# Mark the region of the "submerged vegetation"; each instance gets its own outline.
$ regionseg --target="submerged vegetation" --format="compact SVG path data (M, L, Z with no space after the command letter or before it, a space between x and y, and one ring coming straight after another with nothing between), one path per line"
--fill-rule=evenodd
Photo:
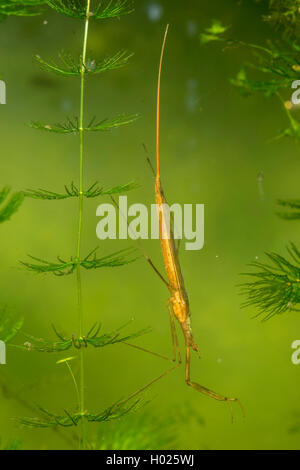
M128 0L117 0L105 2L100 1L92 3L91 1L52 0L45 3L58 13L82 20L84 28L81 54L78 59L60 54L61 65L47 61L38 56L37 61L43 70L61 75L66 78L76 77L80 80L79 117L69 118L66 123L53 125L31 122L33 128L50 132L77 135L79 139L79 176L77 185L65 186L65 194L60 194L44 189L26 191L24 196L36 199L55 201L68 198L78 198L78 225L76 253L65 260L59 256L54 263L32 255L30 261L21 262L25 268L38 274L52 273L58 276L76 275L78 330L77 337L61 335L54 326L54 331L57 339L53 341L29 337L23 348L43 352L60 352L72 349L79 352L80 370L78 381L74 374L68 358L58 361L66 363L74 383L78 400L76 411L64 409L63 414L58 415L40 407L42 417L20 419L21 423L33 427L67 427L80 425L81 430L80 441L80 448L85 449L88 445L86 423L109 421L120 417L136 407L136 401L127 406L127 401L114 403L103 411L92 413L87 410L85 398L85 350L89 345L97 348L118 343L143 334L144 330L133 334L121 335L119 331L100 334L100 325L93 325L86 330L88 321L85 315L82 299L82 269L93 269L122 266L136 259L131 250L124 250L99 257L96 249L92 249L88 254L82 255L82 234L84 210L84 199L125 192L132 188L132 184L125 184L105 191L97 182L85 188L84 174L85 168L85 134L90 131L107 131L133 122L137 116L118 116L111 119L97 120L96 117L86 122L85 113L85 92L87 76L97 74L124 66L130 57L126 52L120 51L112 57L99 62L88 58L88 35L91 21L113 18L128 14L133 10Z
M1 0L0 9L0 19L4 19L5 17L12 16L33 16L37 15L41 13L40 6L45 4L45 0Z
M0 16L16 15L21 16L40 14L39 6L46 5L60 14L83 20L82 51L77 59L63 53L59 53L59 63L44 60L39 55L35 58L44 71L61 75L66 78L77 77L80 83L79 106L79 117L67 118L66 123L51 125L32 121L31 128L56 133L77 135L78 141L79 168L78 183L72 182L70 186L65 185L65 193L59 193L43 189L33 189L14 194L8 199L9 189L5 187L0 193L0 222L7 221L20 205L24 198L30 198L51 201L73 198L78 199L78 212L77 241L74 253L65 259L58 257L55 262L31 255L29 260L21 263L24 268L38 274L53 274L57 276L74 275L76 280L78 331L76 336L62 334L53 326L55 340L37 338L27 334L25 345L16 347L23 350L53 353L64 352L73 349L74 356L60 359L57 363L65 363L70 374L76 391L77 401L75 409L63 409L62 414L55 414L40 406L37 409L39 416L32 418L28 417L19 419L21 424L31 427L60 429L79 425L79 445L82 450L90 447L87 427L87 423L106 422L120 418L136 408L138 403L137 392L127 399L113 403L103 410L92 413L88 411L85 396L85 351L87 347L99 348L126 341L146 333L148 329L125 334L120 331L129 323L110 333L104 333L100 324L88 325L88 319L85 313L82 298L82 269L88 270L123 266L135 260L136 256L132 249L123 250L100 256L96 247L86 254L82 254L82 233L84 217L84 199L124 193L136 187L134 183L127 183L106 189L95 182L87 186L84 178L85 166L85 141L87 132L99 132L108 131L136 121L137 115L121 115L111 118L93 118L86 121L85 110L85 93L87 77L123 67L132 55L123 50L119 51L112 56L99 61L88 57L88 42L90 23L96 20L113 19L131 13L133 9L131 1L125 0L90 1L56 0L42 1L30 0L1 2ZM0 316L0 337L9 341L21 327L22 320L13 321L7 310L3 309ZM70 361L78 356L80 365L78 376L74 373Z
M5 304L4 306L0 298L0 340L6 343L13 339L18 332L21 328L23 323L23 318L16 318L9 308ZM23 192L16 192L9 196L10 192L10 187L4 187L0 192L0 225L4 222L9 220L12 216L19 208L23 201L24 197Z
M247 97L255 93L262 93L266 99L277 97L281 110L286 114L288 124L272 141L286 137L293 139L296 143L300 143L300 121L296 105L291 101L292 89L292 84L300 78L300 47L298 39L300 30L300 15L299 2L295 0L285 1L277 0L269 0L269 12L263 16L265 20L276 26L279 33L279 39L275 41L268 40L266 44L248 43L230 37L230 28L224 25L219 21L213 21L211 26L204 31L201 36L202 44L217 41L224 45L226 50L235 47L242 47L249 52L251 59L241 69L235 78L230 79L231 84L243 95ZM287 247L289 258L272 252L266 254L269 262L262 263L256 262L249 265L257 269L245 275L252 276L253 280L242 285L242 292L248 297L242 306L254 306L258 308L259 314L266 320L278 314L282 314L288 311L300 311L300 252L295 242ZM300 200L285 199L278 201L278 217L287 220L300 220Z

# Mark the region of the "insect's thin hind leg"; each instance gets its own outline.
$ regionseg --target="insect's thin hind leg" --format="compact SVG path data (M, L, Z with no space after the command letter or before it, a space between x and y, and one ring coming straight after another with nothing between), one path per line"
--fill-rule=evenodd
M152 173L155 178L156 176L156 175L152 162L150 158L149 153L145 144L144 143L142 144L146 154L147 163L148 163Z
M144 386L139 389L131 395L124 400L120 402L116 405L116 409L117 408L125 404L143 392L155 383L162 379L163 378L176 369L181 365L179 363L167 370L162 374L158 376L154 379L148 383Z
M136 239L136 241L144 257L154 271L167 287L170 291L171 287L168 282L156 267L149 256L138 239ZM114 205L120 213L122 217L126 220L126 219L125 215L121 212L119 206L117 202L112 195L110 197ZM128 221L127 222L128 230L130 230L130 227Z
M161 358L165 360L173 362L172 361L172 359L159 353L157 353L153 351L147 349L137 345L130 343L124 341L124 342L121 343L131 347L135 349L137 349L143 352L145 352L154 356Z
M172 347L173 359L174 363L176 360L176 356L178 359L178 363L181 364L182 362L181 355L178 338L176 331L175 323L174 318L174 313L173 315L171 300L169 299L167 303L168 308L169 312L170 322L171 333L172 341ZM177 357L176 355L177 352Z
M236 398L226 397L211 390L197 383L190 380L190 346L186 345L186 353L185 376L185 380L187 385L193 388L201 393L210 397L218 401L223 401L228 403L230 410L233 421L232 406L232 402L237 402L241 408L244 418L245 416L244 409L240 401Z

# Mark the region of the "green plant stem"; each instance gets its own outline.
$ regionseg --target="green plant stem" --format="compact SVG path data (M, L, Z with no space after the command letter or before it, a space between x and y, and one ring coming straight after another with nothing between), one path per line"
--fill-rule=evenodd
M83 216L83 191L84 163L84 131L83 127L84 121L84 100L85 82L86 56L89 25L90 13L90 0L87 0L86 9L86 13L83 44L82 55L81 74L80 109L79 126L80 148L80 158L79 181L79 201L78 224L78 229L77 248L76 257L78 263L80 259L81 255L82 226ZM80 413L82 414L81 425L81 448L86 450L86 433L84 417L85 411L85 379L84 356L83 348L80 351ZM76 269L78 307L79 329L79 338L83 337L83 317L82 294L82 287L80 265L79 262Z
M77 402L78 407L80 403L80 395L79 390L75 376L71 367L68 362L67 360L65 363L71 376L74 386L76 394Z

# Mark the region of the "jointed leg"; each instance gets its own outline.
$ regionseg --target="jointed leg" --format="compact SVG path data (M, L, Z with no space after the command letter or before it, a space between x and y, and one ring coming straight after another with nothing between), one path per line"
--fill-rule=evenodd
M242 410L243 416L245 416L244 409L240 401L236 398L234 398L226 397L215 392L197 383L191 381L190 378L190 346L186 346L186 353L185 376L185 380L188 386L190 386L201 393L206 395L216 400L220 401L224 401L228 403L229 405L232 417L233 419L232 410L232 402L237 402L240 406Z
M178 336L177 336L175 324L174 319L174 313L173 315L171 300L169 299L167 303L168 308L169 312L170 322L172 341L172 347L173 359L174 363L178 357L178 362L180 365L182 361L181 356L179 345ZM176 356L176 352L177 352L177 356Z
M143 347L142 347L125 341L121 343L131 347L147 353L165 360L175 362L178 357L178 363L181 364L182 362L178 339L175 326L174 317L174 316L170 299L169 299L167 303L168 308L169 312L171 332L172 342L172 359L159 353L157 353ZM176 354L177 351L177 356Z
M175 326L174 317L170 300L168 302L168 306L170 318L171 329L172 337L173 357L173 361L176 361L176 352L177 350L178 362L174 367L169 369L138 390L127 398L115 406L118 407L124 404L138 395L144 391L149 387L179 367L182 363L178 339ZM126 342L122 343L126 345L142 351L169 361L172 361L172 359L158 353L154 352L142 347Z
M156 267L153 263L151 259L148 255L144 249L142 244L141 244L139 239L136 239L137 244L138 244L141 251L146 260L155 272L168 288L170 291L171 287L170 284L168 282ZM111 199L113 203L125 220L126 220L125 216L120 210L119 206L117 202L114 198L115 197L111 196ZM129 228L129 223L127 222L128 230Z
M147 163L148 163L152 173L155 179L156 176L156 172L155 171L149 155L149 153L145 144L144 143L142 144L146 154Z
M158 353L154 352L142 347L136 345L131 343L125 342L123 342L121 343L131 347L142 351L150 354L157 357L161 358L165 360L169 361L173 362L171 361L173 360L168 357Z
M130 400L134 398L144 391L152 385L157 382L176 369L180 366L180 364L176 364L175 366L169 369L162 374L157 377L151 381L124 400L116 405L116 407L118 407L124 404Z

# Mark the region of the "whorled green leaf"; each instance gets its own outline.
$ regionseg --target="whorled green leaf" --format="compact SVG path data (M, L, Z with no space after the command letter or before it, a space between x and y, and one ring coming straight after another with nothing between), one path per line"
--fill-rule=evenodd
M93 7L90 12L90 19L101 19L114 18L129 14L133 11L132 2L129 0L98 0ZM84 19L86 18L86 1L82 0L47 0L47 4L53 9L59 13L70 17Z
M300 141L300 124L292 117L291 113L287 110L288 115L290 122L290 126L281 131L278 135L270 140L270 142L273 142L279 140L283 138L290 138L297 142Z
M278 212L277 215L282 218L288 220L299 220L300 218L300 200L297 200L290 199L286 200L280 200L278 201L278 205L282 207L282 208L289 209L289 212Z
M40 274L49 273L59 276L69 275L73 273L78 265L88 270L93 269L97 269L107 267L117 267L125 265L135 261L137 257L132 257L136 250L131 248L118 251L102 257L101 258L97 257L96 252L99 248L96 248L88 254L85 258L78 260L72 258L68 261L63 260L61 257L57 257L57 262L50 262L33 256L29 256L34 262L21 262L22 265L30 271Z
M22 442L20 440L16 439L11 439L7 441L5 441L2 439L0 439L0 450L20 450L22 446Z
M0 192L0 224L10 219L13 214L18 210L24 199L24 194L21 192L13 193L9 198L10 188L5 186Z
M242 293L247 296L247 300L243 303L242 307L251 306L257 307L259 311L258 315L263 315L265 320L269 319L277 314L282 314L288 311L300 311L300 253L295 244L291 244L288 248L288 252L290 256L290 261L277 253L265 253L272 263L268 264L256 262L249 265L257 269L256 272L245 273L245 275L250 276L256 280L242 284Z
M79 425L77 424L83 419L88 422L92 422L96 423L107 422L118 419L135 410L138 406L139 400L130 405L122 404L122 402L117 402L99 413L93 413L85 412L84 414L77 412L70 412L65 409L63 415L57 415L48 411L44 408L38 407L39 412L43 414L45 418L18 418L17 421L22 425L33 428L46 428L57 427L57 426L66 428Z
M83 129L84 132L91 131L108 131L115 128L122 126L127 125L132 123L138 119L138 115L134 114L135 115L120 115L114 118L110 119L106 119L97 122L95 116ZM57 124L52 125L46 124L36 121L31 122L30 125L32 128L49 132L64 134L77 134L80 132L80 128L78 118L73 119L72 121L69 117L65 123Z
M80 193L78 187L72 182L70 186L71 187L65 186L65 193L58 193L47 190L42 189L34 190L28 190L24 191L24 196L35 199L50 200L60 200L70 198L79 197ZM116 186L111 188L105 189L99 186L98 182L96 182L83 192L83 196L87 198L93 198L106 195L121 194L135 189L139 186L136 183L132 182L122 185Z
M85 336L77 338L73 335L72 337L67 337L63 334L57 331L57 329L53 326L54 331L57 337L57 340L47 340L23 333L25 336L27 341L23 345L15 346L19 349L38 352L55 353L64 352L72 348L77 349L86 348L89 346L96 348L104 347L110 345L123 342L134 339L150 332L149 327L126 335L121 335L121 330L125 328L128 324L124 325L112 332L99 335L101 328L101 324L95 323Z
M280 90L285 89L290 86L290 79L281 79L283 80L270 79L269 81L259 80L248 80L246 74L245 69L241 69L235 78L230 78L230 83L239 90L242 95L247 96L254 93L258 92L264 94L265 97L269 97L275 94Z
M22 318L18 318L5 306L0 306L0 339L6 343L10 341L20 330L22 328L24 319Z
M45 4L45 0L1 0L0 7L0 19L10 16L35 16L41 14L41 11L39 7Z
M87 59L85 64L82 63L82 59L76 61L72 56L62 51L59 55L59 64L55 61L47 62L37 55L36 59L42 69L49 72L68 77L77 77L81 75L83 69L85 75L91 75L98 74L110 70L114 70L125 66L133 54L128 54L127 51L122 50L117 52L114 56L105 58L101 61L97 61L93 59Z
M224 26L219 20L213 20L210 27L206 28L202 34L200 35L200 39L203 44L205 44L214 41L224 41L226 38L223 37L224 33L230 28L228 26Z

